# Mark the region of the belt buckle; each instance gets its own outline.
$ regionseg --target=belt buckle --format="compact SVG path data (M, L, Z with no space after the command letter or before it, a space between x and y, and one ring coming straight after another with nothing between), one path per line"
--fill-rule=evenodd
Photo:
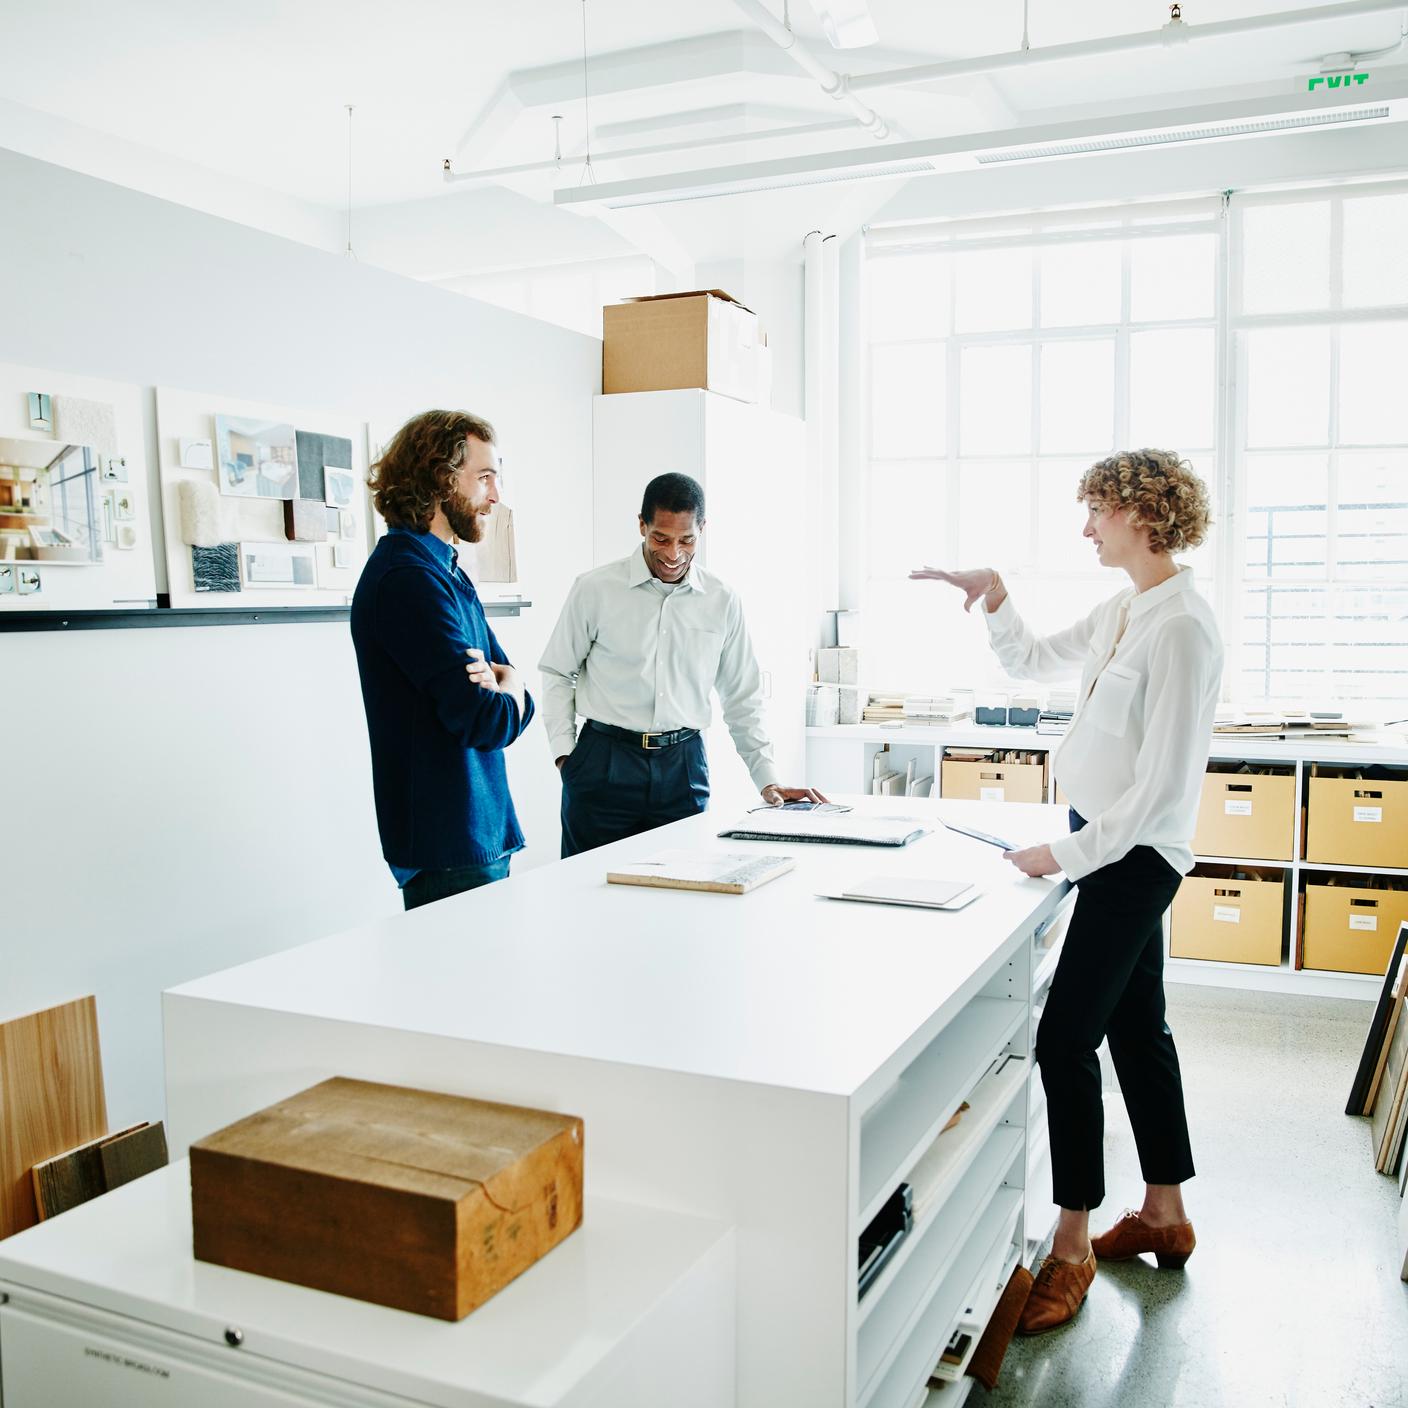
M653 736L663 736L657 733L642 732L641 737L641 745L644 750L649 751L662 751L663 745L651 745L649 739Z

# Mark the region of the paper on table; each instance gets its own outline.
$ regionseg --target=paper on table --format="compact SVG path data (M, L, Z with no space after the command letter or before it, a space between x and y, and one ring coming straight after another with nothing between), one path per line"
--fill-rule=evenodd
M969 882L938 879L926 876L877 874L828 894L829 898L949 910L962 908L979 897L981 892Z

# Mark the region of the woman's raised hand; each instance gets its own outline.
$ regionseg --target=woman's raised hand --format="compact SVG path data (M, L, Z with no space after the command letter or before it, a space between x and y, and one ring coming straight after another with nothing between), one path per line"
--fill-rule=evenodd
M997 588L1000 583L1000 577L994 569L988 568L953 571L927 566L912 571L909 575L911 580L930 580L947 582L965 592L964 610L969 611L974 603Z

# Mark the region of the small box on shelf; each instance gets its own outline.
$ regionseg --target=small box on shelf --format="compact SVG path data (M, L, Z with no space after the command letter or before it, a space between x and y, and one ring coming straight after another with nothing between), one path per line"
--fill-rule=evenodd
M1170 953L1173 957L1276 966L1280 963L1283 945L1285 888L1283 871L1274 868L1199 865L1184 878L1173 903L1170 921Z
M1390 959L1399 924L1408 920L1408 881L1386 877L1311 875L1306 879L1302 909L1301 968L1382 975Z
M1308 767L1305 859L1318 863L1375 867L1408 868L1408 768L1379 765L1358 768L1314 763Z
M1197 855L1285 861L1292 860L1295 826L1295 772L1293 766L1252 767L1244 762L1210 762L1204 781L1193 847Z
M986 801L1027 802L1040 803L1046 800L1047 754L988 749L986 758L982 756L984 750L946 749L941 768L941 793L943 797Z

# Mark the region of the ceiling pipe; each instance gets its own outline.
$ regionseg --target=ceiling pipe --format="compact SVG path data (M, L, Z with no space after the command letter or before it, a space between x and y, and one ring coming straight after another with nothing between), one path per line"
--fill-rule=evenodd
M865 130L879 141L891 135L889 127L882 117L851 92L847 76L837 73L816 59L798 40L792 30L778 20L760 0L733 0L734 4L786 53L799 68L818 83L824 93L848 108Z
M1399 39L1393 44L1374 50L1354 52L1338 52L1324 56L1321 61L1320 72L1324 74L1353 71L1363 62L1380 60L1398 54L1408 43L1408 11L1405 11L1401 24Z
M849 119L836 119L785 127L686 139L668 143L593 152L593 164L614 160L622 160L710 147L724 146L774 138L791 138L842 130L852 130L856 124ZM448 157L445 162L443 180L448 184L467 183L486 184L508 177L560 169L562 160L576 161L577 155L534 162L465 172L453 172Z
M1403 0L1350 0L1341 3L1199 24L1180 23L1175 31L1167 25L1155 30L942 62L868 74L836 75L849 93L930 82L1024 67L1035 64L1073 60L1161 47L1192 40L1215 39L1325 21L1338 21L1404 9ZM751 13L756 0L733 0Z

